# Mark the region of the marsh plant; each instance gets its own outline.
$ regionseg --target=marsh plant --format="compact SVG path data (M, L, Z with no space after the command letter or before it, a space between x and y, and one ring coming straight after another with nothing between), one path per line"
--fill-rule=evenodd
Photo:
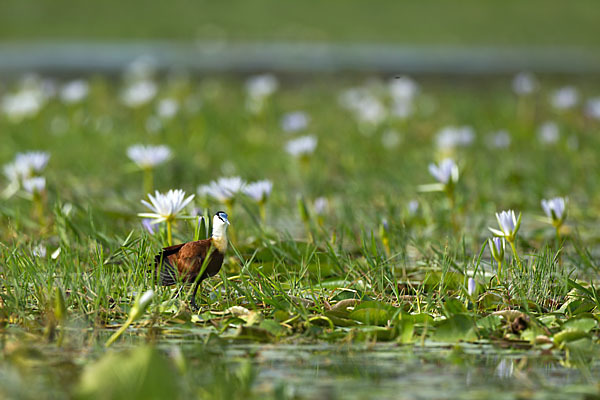
M317 146L318 140L316 136L312 135L306 135L288 141L285 146L286 152L292 156L300 160L301 164L305 166L309 163L309 159L314 152Z
M271 193L273 187L273 183L269 180L262 180L253 182L246 184L243 190L246 195L256 202L259 208L260 219L264 224L266 221L266 204L269 197Z
M544 212L549 221L555 229L557 242L557 245L560 246L561 239L560 238L560 230L563 225L567 215L567 211L566 208L567 202L566 198L560 197L556 197L547 200L545 199L541 201L541 205Z
M164 163L172 157L172 153L169 147L162 145L156 146L134 145L127 148L127 154L128 156L144 174L144 189L145 193L151 193L154 189L154 168L159 165Z
M497 265L497 279L499 284L501 283L502 271L502 263L504 259L505 247L505 241L504 237L495 237L488 240L488 244L492 258L496 261Z
M197 191L200 196L211 198L226 206L227 212L228 214L232 214L237 196L244 190L246 183L240 176L231 176L229 177L222 177L213 181L206 185L202 185L198 187Z
M468 373L476 370L492 377L502 355L516 360L500 396L523 395L523 381L541 397L545 394L597 397L598 323L598 221L594 206L600 188L590 174L597 158L600 100L582 98L565 114L546 101L538 102L539 122L553 118L561 129L557 139L539 147L534 125L525 128L507 112L518 105L507 81L499 81L498 90L458 87L451 83L412 82L407 78L358 86L336 78L324 85L305 81L302 86L255 81L244 98L245 80L219 76L180 82L154 80L141 64L124 85L98 77L86 85L55 86L54 95L42 78L5 86L0 117L5 170L0 218L0 398L73 398L80 395L137 398L141 395L180 398L334 398L331 382L343 382L339 397L377 398L372 388L418 387L414 397L438 397L440 392L404 381L434 374L466 397L487 396L487 382L464 389ZM238 242L233 241L218 273L203 281L196 312L185 297L193 288L178 274L171 286L158 286L152 265L163 247L208 238L216 211L226 209L235 220ZM123 143L142 143L150 137L145 122L150 116L161 124L153 139L168 140L168 151L133 156L135 171L162 168L160 162L173 158L172 173L153 175L153 189L133 207L127 193L141 185L135 176L117 168L106 174L107 165L124 165ZM543 200L544 218L562 239L572 225L568 246L545 246L548 229L521 223L521 213L499 210L490 240L484 232L494 204L515 204L526 218L540 214L538 194L556 186L589 206L572 213L565 198ZM38 195L44 201L44 230L29 210ZM537 87L520 81L519 96L534 104ZM246 101L251 97L261 104L259 115L250 116ZM68 109L68 129L55 129L49 135L40 127L60 125ZM460 217L461 230L446 229L449 214ZM582 143L576 153L566 145L567 132ZM24 156L31 143L40 143L45 152ZM125 89L131 109L123 110L118 97ZM168 188L189 188L204 183L195 195ZM302 162L310 166L310 174L297 173ZM189 98L204 105L190 112ZM439 196L423 195L423 189L439 191ZM445 155L428 167L434 153ZM265 135L244 134L259 128ZM591 81L587 93L599 90ZM103 129L108 117L113 129ZM492 132L481 139L475 132ZM413 378L398 366L414 371ZM282 92L269 104L276 89Z
M429 173L436 179L438 183L432 184L420 185L419 190L425 192L443 192L446 196L448 203L448 207L450 211L450 219L455 232L458 230L456 203L456 185L459 179L459 170L458 166L454 160L450 158L445 158L438 163L440 164L430 163L428 167Z
M132 323L138 320L143 316L151 302L155 292L151 289L140 294L136 299L130 311L127 319L123 325L109 338L105 344L105 347L109 347L123 334Z
M152 219L151 225L166 222L167 236L167 242L169 246L173 244L172 235L172 225L176 219L195 218L191 216L180 215L183 210L194 198L193 194L187 197L183 190L179 189L175 190L170 190L166 193L155 192L154 196L148 193L149 202L141 199L141 203L152 211L151 213L139 213L138 216L145 218Z
M518 231L521 224L521 212L516 218L514 210L509 210L496 213L496 218L500 229L490 228L488 229L497 237L505 239L510 245L512 250L513 256L517 263L520 270L524 270L517 251L515 243L516 241Z

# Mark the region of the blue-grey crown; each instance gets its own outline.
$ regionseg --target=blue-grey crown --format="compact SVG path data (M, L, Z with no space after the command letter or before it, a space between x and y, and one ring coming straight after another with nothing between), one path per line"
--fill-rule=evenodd
M224 222L228 222L228 217L226 213L222 211L220 211L215 214Z

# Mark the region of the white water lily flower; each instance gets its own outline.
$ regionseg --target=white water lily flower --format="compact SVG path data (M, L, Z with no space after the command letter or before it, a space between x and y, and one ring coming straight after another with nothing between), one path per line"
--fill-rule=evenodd
M597 98L592 98L587 101L586 104L585 110L587 115L592 118L600 120L600 97L595 97Z
M245 194L252 198L254 200L258 202L265 202L269 196L272 190L273 184L270 180L262 180L256 182L250 183L245 186L243 190Z
M133 83L126 87L121 94L121 98L124 104L128 106L133 108L138 107L147 103L153 99L158 91L157 86L153 81L149 80L141 80Z
M535 77L533 74L526 72L521 72L516 75L513 80L512 85L514 92L518 95L528 95L532 93L536 90L538 85Z
M32 254L37 257L41 258L45 258L47 254L47 248L43 244L39 244L32 249Z
M49 153L37 151L30 151L32 152L18 153L13 162L4 166L4 173L10 182L19 182L31 177L35 174L43 171L48 163L50 157Z
M159 101L157 105L156 111L158 116L165 119L169 119L175 116L179 109L179 104L176 99L170 98L166 98Z
M452 126L448 126L441 129L436 135L436 143L438 148L443 149L458 147L465 147L471 145L475 138L475 134L473 128L469 126L462 126L458 127Z
M547 121L540 126L538 130L538 138L541 143L546 144L554 144L559 140L560 136L560 130L557 124L551 121Z
M165 221L171 221L177 218L179 213L193 200L194 196L193 194L186 198L184 190L179 189L175 190L170 190L165 194L155 191L155 195L148 194L149 201L141 200L142 204L154 212L151 213L139 213L138 216L145 218L149 218L154 219L153 224L156 224Z
M132 145L127 150L128 157L138 165L141 169L148 169L165 162L171 157L171 150L165 145L154 146Z
M38 173L45 169L50 157L49 153L45 152L37 151L33 151L25 153L18 153L15 159L15 163L26 165L30 170Z
M1 106L2 110L11 121L19 121L24 118L36 115L45 103L45 99L39 92L32 90L23 90L16 93L7 95L3 98Z
M417 83L409 77L404 76L397 78L391 80L388 86L389 91L392 98L391 113L394 117L401 119L407 118L414 112L414 99L419 91L419 87Z
M263 74L250 77L246 82L246 89L247 93L251 98L260 99L267 97L273 94L277 89L279 85L277 78L271 74Z
M552 95L550 101L553 107L557 109L562 110L569 109L575 107L579 101L579 92L575 87L571 86L565 86L555 91Z
M296 157L310 155L315 151L317 144L317 138L312 135L307 135L291 140L287 142L285 148L287 152L291 155Z
M231 200L244 188L245 184L244 180L238 176L232 177L223 177L211 182L207 185L203 185L198 188L198 194L202 196L206 195L215 199L223 203Z
M547 200L545 199L541 201L541 205L547 217L551 220L553 225L560 226L564 221L566 217L566 199L562 197L557 197Z
M375 96L369 92L368 88L350 88L342 92L339 97L339 101L342 106L343 107L353 112L357 120L362 124L376 126L383 122L387 116L387 112L385 107L381 101Z
M405 100L412 101L414 97L418 94L419 90L418 84L411 78L406 76L401 77L390 80L388 87L390 93L392 97L395 101L401 100L403 101Z
M429 166L429 171L432 176L440 183L445 185L457 183L459 176L459 172L458 167L453 159L447 158L441 161L438 166L432 162Z
M366 124L374 125L378 125L384 121L386 117L386 110L382 102L377 98L370 95L363 98L357 106L354 111L357 118L359 122Z
M513 210L509 210L507 211L503 211L500 213L496 213L496 217L500 228L499 230L492 228L488 228L495 236L507 238L505 239L512 243L515 239L521 222L521 213L517 218Z
M44 191L46 187L46 178L37 176L39 177L33 177L23 180L22 184L25 191L31 194L40 193Z
M511 137L509 133L505 130L500 130L490 134L487 139L487 143L489 147L494 148L506 148L510 146L511 142Z
M476 284L475 280L471 277L469 277L468 280L467 289L469 296L473 296L473 295L475 292L476 288Z
M310 117L305 112L301 111L296 111L287 113L282 117L281 122L281 127L283 131L288 132L296 132L305 129L308 125L310 121Z
M27 165L20 163L13 162L8 164L4 165L3 170L4 174L9 181L18 183L22 181L31 175L31 170Z
M329 207L329 202L327 198L325 197L319 197L314 200L314 202L313 207L316 214L319 215L324 215L327 211Z
M264 74L251 77L246 81L246 93L247 91L246 106L247 110L252 113L257 114L261 112L266 104L268 99L277 89L279 85L276 77L271 74Z
M69 82L62 86L59 95L60 98L64 103L71 104L79 102L85 99L89 92L89 85L87 81L80 79Z
M488 239L488 243L492 257L499 263L503 262L505 250L505 241L503 237L493 237L495 238Z

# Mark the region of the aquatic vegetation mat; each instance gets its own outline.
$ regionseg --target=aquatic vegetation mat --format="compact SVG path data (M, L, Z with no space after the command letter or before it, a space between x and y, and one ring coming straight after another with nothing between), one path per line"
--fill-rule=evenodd
M32 76L2 86L0 159L4 163L0 209L0 396L12 398L46 397L115 398L407 398L549 398L598 396L599 249L597 156L600 143L600 86L592 80L540 77L527 74L478 82L347 77L282 78L266 74L243 79L225 76L195 78L177 72L158 78L148 60L140 60L120 79L93 78L68 81ZM175 249L160 256L163 247L206 239L198 252L181 258ZM208 262L219 254L221 263Z

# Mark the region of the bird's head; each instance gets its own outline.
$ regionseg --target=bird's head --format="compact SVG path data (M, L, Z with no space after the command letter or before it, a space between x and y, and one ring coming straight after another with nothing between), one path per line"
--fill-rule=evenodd
M226 229L227 226L231 224L228 220L228 217L226 213L222 211L218 211L215 215L213 219L213 229L216 228Z

